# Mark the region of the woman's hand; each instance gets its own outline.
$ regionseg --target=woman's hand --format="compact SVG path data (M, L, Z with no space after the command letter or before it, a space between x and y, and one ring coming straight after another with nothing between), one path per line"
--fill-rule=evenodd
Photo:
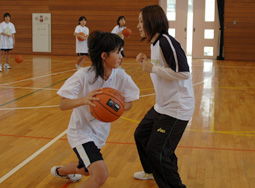
M141 63L145 60L147 61L148 60L147 56L143 53L139 53L136 57L136 62L137 60L140 64Z
M145 54L141 53L139 53L136 57L136 61L138 61L142 66L144 71L152 73L153 64L151 64L148 60L147 56Z

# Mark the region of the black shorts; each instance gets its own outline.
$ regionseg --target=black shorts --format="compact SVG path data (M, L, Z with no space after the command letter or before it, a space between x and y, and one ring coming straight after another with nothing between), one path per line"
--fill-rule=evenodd
M1 51L11 51L13 49L1 49Z
M81 56L85 55L88 56L88 53L77 53L77 56Z
M98 161L103 160L102 154L100 153L100 149L98 149L94 142L87 142L89 143L85 143L74 148L73 149L77 156L79 160L79 164L78 164L77 168L80 169L84 167L85 168L85 172L88 172L87 168L94 162Z

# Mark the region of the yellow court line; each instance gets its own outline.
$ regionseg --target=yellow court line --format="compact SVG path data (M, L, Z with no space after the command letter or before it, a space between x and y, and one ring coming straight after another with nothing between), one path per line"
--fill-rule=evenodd
M238 133L237 131L219 131L203 130L198 130L190 129L186 129L186 131L201 132L215 133L226 134L235 135L244 136L248 136L255 137L255 134L251 134L254 133L255 133L255 131L246 131L246 133L251 133L249 134L241 134L244 132L242 131ZM137 123L140 123L140 121L135 120L121 116L120 118L126 120Z
M255 87L218 87L216 88L225 89L238 89L236 90L243 89L255 89Z
M213 87L212 89L212 93L211 97L212 95L211 101L210 116L210 131L214 131L214 101L215 103L214 97L215 91Z
M140 89L140 91L151 90L155 88L148 88L146 89Z
M216 133L224 134L235 135L244 136L248 136L255 137L255 134L248 134L236 133L229 131L217 131L203 130L199 130L189 129L185 129L188 131L201 132Z
M133 120L122 116L119 118L126 120L137 123L140 123L140 121Z
M215 131L213 132L218 132L226 134L231 134L236 135L240 134L244 135L253 134L255 135L255 132L253 131L239 131L241 132L235 131Z

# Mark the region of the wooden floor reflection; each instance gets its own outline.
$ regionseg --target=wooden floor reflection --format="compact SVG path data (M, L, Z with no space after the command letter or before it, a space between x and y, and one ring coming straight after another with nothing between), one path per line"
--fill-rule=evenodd
M193 117L190 121L176 152L179 159L179 171L184 184L189 188L255 188L255 125L253 119L255 112L255 62L247 62L219 61L196 59L189 59L194 86L196 107ZM65 164L76 159L67 141L65 131L69 121L71 111L60 111L58 105L60 98L56 93L66 79L75 72L75 57L57 56L24 56L24 63L16 64L12 58L10 62L13 69L0 71L0 179L0 188L76 188L81 182L73 183L52 177L50 171L51 166ZM142 170L133 137L134 131L140 120L154 103L155 99L154 90L149 75L143 72L139 64L132 58L125 58L122 66L133 79L142 92L140 100L134 102L133 108L112 124L111 132L106 145L102 150L103 155L109 171L109 177L103 188L158 188L154 180L144 181L134 180L132 176L135 171Z

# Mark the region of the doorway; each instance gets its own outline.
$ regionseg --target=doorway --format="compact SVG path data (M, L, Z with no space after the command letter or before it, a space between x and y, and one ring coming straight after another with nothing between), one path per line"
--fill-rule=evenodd
M192 56L192 58L211 59L216 59L218 54L219 28L218 12L216 6L216 0L160 0L159 4L163 9L166 13L167 17L169 21L169 34L176 38L181 44L187 55L188 56Z

